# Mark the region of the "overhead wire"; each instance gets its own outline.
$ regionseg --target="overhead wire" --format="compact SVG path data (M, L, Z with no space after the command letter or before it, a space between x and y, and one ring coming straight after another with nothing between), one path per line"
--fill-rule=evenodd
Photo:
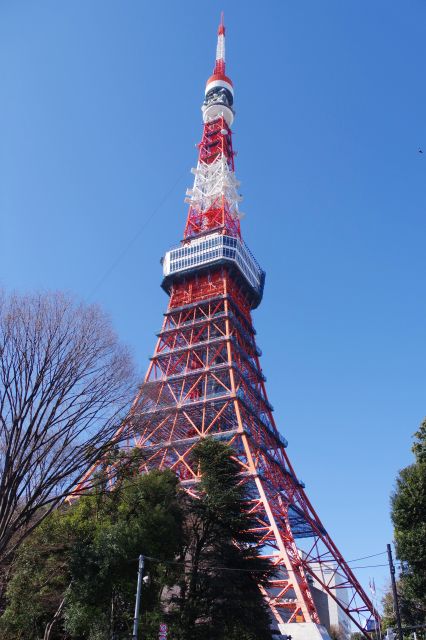
M144 558L151 561L166 564L182 566L192 566L190 562L169 560L166 560L150 556L144 555ZM240 572L259 573L264 573L264 569L246 569L230 567L222 566L215 566L210 570L236 571ZM367 565L355 567L351 567L351 569L370 568L388 566L386 562L385 564ZM285 571L295 572L297 570L293 569L284 568ZM136 561L139 558L133 558L132 561Z
M88 302L96 292L103 284L115 269L139 237L143 231L155 216L168 199L178 184L186 173L186 170L179 175L172 185L165 193L158 203L133 236L99 279L86 298Z
M375 557L382 555L386 555L387 553L387 551L382 551L384 552L381 552L365 556L361 557L346 561L347 563L354 562Z

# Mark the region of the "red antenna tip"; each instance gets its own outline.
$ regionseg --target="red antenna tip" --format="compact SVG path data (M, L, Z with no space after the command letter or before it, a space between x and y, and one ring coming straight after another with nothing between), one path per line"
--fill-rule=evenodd
M221 15L221 19L220 24L218 30L218 35L224 35L225 33L224 17L224 13L222 10Z

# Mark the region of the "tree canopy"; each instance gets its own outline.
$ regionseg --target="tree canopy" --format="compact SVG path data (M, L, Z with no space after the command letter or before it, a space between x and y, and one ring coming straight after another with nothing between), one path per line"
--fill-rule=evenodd
M271 640L269 613L259 587L273 573L269 562L258 557L257 538L250 530L254 524L244 507L246 491L231 449L225 444L207 438L193 449L202 475L194 496L182 490L175 475L170 471L155 470L142 476L138 473L141 451L116 455L116 484L107 490L101 476L90 493L52 512L17 550L6 595L6 609L0 620L0 640L128 640L131 634L135 597L138 556L144 554L150 582L143 587L140 625L143 640L157 640L160 622L168 622L171 637L181 640L216 639Z
M401 603L401 612L404 624L408 626L426 623L426 419L415 434L415 441L412 448L415 458L414 463L400 471L396 481L396 487L391 499L391 515L393 524L397 557L401 561L402 567L398 587Z
M127 350L120 344L108 318L97 306L78 304L70 297L60 293L47 293L36 295L0 295L0 560L13 552L29 532L68 494L84 472L110 448L115 430L125 415L134 392L133 366Z
M274 573L268 561L259 557L256 536L252 531L256 528L256 523L243 505L247 497L245 485L241 481L238 464L232 456L232 451L227 445L212 439L207 439L197 444L192 453L199 465L201 476L198 498L191 500L184 523L183 547L181 557L185 562L185 570L181 575L178 596L171 600L177 608L177 614L173 615L175 637L184 640L235 638L250 640L267 640L271 638L269 613L259 587Z
M154 471L149 474L125 479L109 492L98 492L79 498L73 504L51 514L34 532L22 546L18 554L7 592L7 608L0 621L0 638L34 640L45 637L46 630L59 610L57 623L51 627L50 639L69 638L99 640L112 637L128 639L131 634L135 593L137 562L140 552L158 558L159 562L147 566L152 578L150 585L144 589L143 625L148 634L152 621L149 615L160 609L159 599L163 585L167 583L167 571L160 561L174 558L180 548L181 513L178 501L177 479L171 471Z

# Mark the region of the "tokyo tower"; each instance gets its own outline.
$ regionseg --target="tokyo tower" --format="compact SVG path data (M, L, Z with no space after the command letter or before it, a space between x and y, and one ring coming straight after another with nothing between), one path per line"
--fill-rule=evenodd
M234 87L225 70L225 27L222 19L218 32L215 67L207 81L202 109L203 130L193 185L185 194L189 208L183 238L178 246L166 252L162 262L164 279L162 285L170 300L141 391L134 403L129 420L123 426L130 441L145 451L143 470L171 468L187 491L194 492L200 476L191 459L191 451L200 438L212 437L229 443L241 468L241 476L246 485L248 498L247 508L256 516L260 550L277 566L277 574L264 594L271 610L271 626L276 633L289 634L295 639L328 637L321 623L312 588L313 582L338 604L356 628L368 636L368 630L375 627L379 618L371 602L319 519L294 471L286 451L288 443L275 426L272 406L268 400L251 313L262 301L265 274L242 239L240 223L238 181L235 175L231 127L234 119Z

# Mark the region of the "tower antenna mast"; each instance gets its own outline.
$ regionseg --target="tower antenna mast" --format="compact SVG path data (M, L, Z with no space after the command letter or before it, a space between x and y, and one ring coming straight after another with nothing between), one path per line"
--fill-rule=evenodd
M218 30L214 72L207 80L202 107L203 127L193 185L186 192L188 211L183 238L178 246L167 251L163 259L163 288L170 298L143 386L124 425L119 430L120 439L126 433L129 443L144 449L141 472L169 468L177 475L183 487L191 494L196 494L200 476L191 454L196 443L206 436L228 442L235 452L248 495L246 507L256 518L260 553L268 557L277 569L276 575L262 591L270 608L273 630L297 639L304 637L321 640L320 620L313 596L314 585L337 603L355 627L368 638L368 628L377 628L379 617L368 597L321 522L292 466L287 451L287 441L275 423L272 406L268 399L252 317L263 296L265 274L241 237L239 184L235 172L231 129L234 119L234 86L226 72L225 53L225 26L222 14ZM94 472L91 468L75 490L80 492ZM283 322L278 318L270 331L278 331Z

